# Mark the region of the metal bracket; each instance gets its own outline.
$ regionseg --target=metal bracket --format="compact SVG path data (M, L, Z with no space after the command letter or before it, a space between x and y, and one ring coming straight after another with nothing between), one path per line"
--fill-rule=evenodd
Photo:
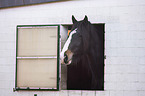
M104 55L104 59L106 59L106 55Z
M17 91L15 90L17 89L13 88L13 92Z

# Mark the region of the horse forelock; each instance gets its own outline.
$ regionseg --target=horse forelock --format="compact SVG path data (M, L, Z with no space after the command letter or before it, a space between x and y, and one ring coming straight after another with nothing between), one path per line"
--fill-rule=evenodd
M87 51L88 51L90 45L91 33L90 35L91 28L91 24L88 20L88 22L84 21L82 21L77 25L78 31L80 34L81 34L83 43L83 47L85 52L84 53Z

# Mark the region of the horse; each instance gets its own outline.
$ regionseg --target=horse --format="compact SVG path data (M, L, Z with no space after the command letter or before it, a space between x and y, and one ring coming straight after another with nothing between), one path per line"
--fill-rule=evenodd
M104 70L101 70L104 68L103 59L104 54L101 53L105 52L103 50L103 38L100 34L99 30L98 30L92 25L90 21L88 21L88 18L85 14L85 18L83 20L79 21L78 22L72 14L72 21L73 23L72 28L62 50L60 54L61 63L67 65L67 89L74 90L103 90L104 86Z

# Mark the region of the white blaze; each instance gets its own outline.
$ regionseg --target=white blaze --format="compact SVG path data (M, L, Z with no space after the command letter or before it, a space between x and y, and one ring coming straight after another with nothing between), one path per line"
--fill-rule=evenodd
M62 64L63 62L64 56L64 52L67 51L72 38L72 34L73 36L74 32L75 34L77 29L76 29L72 31L69 36L65 44L64 45L64 46L60 54L61 62Z

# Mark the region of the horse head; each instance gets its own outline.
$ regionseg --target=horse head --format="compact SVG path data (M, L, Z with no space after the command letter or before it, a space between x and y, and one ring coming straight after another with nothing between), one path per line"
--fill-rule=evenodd
M72 28L69 34L69 36L65 44L64 45L64 46L60 55L61 61L62 64L66 64L67 65L71 64L74 60L75 56L77 56L86 53L89 48L90 40L89 42L90 36L89 32L90 30L89 26L90 24L89 20L88 22L88 18L86 15L85 18L83 20L79 21L76 20L74 16L72 16L72 20L73 24Z

